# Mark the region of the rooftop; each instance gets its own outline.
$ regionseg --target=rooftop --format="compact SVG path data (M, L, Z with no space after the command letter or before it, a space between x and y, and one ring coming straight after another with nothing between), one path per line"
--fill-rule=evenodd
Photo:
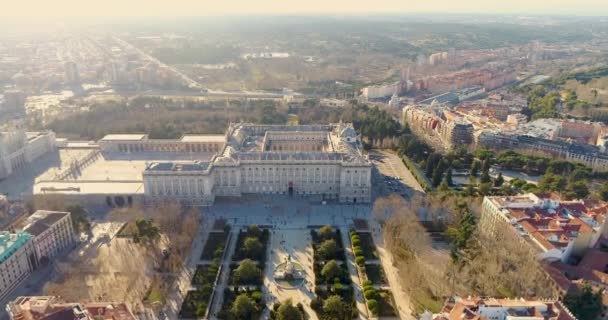
M226 136L222 134L223 135L184 135L180 140L183 142L225 142L226 140Z
M56 223L60 220L71 214L68 212L48 211L42 210L38 210L28 218L25 223L24 231L25 231L35 236L39 235L50 228Z
M125 303L107 302L82 303L70 302L59 302L59 297L49 296L21 296L8 303L7 308L10 312L13 318L27 320L71 320L75 319L88 320L98 319L109 320L133 320L137 319L131 312Z
M209 162L193 161L191 162L155 162L150 164L146 169L146 171L203 171L207 169L209 165Z
M135 141L147 139L147 135L143 134L109 134L100 139L103 141L118 140L131 141Z
M590 234L599 231L603 223L605 214L608 213L608 204L597 201L592 202L579 200L569 201L561 201L556 194L527 194L518 196L502 197L487 197L489 201L499 208L499 212L518 232L522 236L527 237L535 243L544 251L555 249L564 250L568 245L582 234Z
M33 237L29 233L23 232L11 233L7 231L0 231L0 263L2 263L8 259L13 254L27 243Z
M440 319L459 320L493 319L518 318L532 318L550 320L577 320L574 316L561 302L552 300L505 299L497 298L470 297L466 298L455 297L448 299L444 305L442 310L439 314L435 314L432 318L436 320Z
M143 194L144 192L143 181L113 181L50 181L40 182L34 185L33 194L62 194L66 195L75 194L91 194L128 195Z

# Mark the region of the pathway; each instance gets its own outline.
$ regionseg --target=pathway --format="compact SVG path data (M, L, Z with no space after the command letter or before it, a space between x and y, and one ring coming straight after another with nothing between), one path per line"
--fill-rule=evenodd
M200 223L198 231L196 235L189 255L186 259L184 267L178 276L176 283L166 299L165 309L166 319L178 319L179 312L184 299L188 291L194 289L191 284L191 280L193 276L201 254L204 243L209 234L211 223Z
M343 245L344 244L347 262L347 266L351 277L353 292L355 296L360 319L367 319L369 315L368 311L362 291L362 284L354 261L354 257L350 240L349 235L349 229L344 227L340 228Z
M314 274L312 262L313 260L313 253L309 230L310 229L303 228L296 230L290 230L276 229L272 231L271 240L269 248L270 252L265 272L264 287L268 307L277 302L281 302L291 298L294 304L301 303L310 320L318 320L316 313L310 308L310 304L314 296ZM289 255L293 261L302 265L306 274L305 283L296 288L285 288L278 286L273 277L273 272L277 265L287 260ZM269 316L265 312L264 316Z
M235 249L238 241L238 237L239 229L233 227L228 238L228 245L226 249L227 250L221 263L221 273L217 284L214 289L215 294L212 303L209 307L209 319L216 320L217 318L217 313L221 310L223 302L225 288L227 287L228 282L230 274L230 266Z
M412 314L409 296L407 294L401 287L399 271L392 263L392 255L385 247L382 230L378 223L372 219L368 219L373 237L374 242L376 245L378 254L392 292L395 300L400 318L406 320L412 320L416 319Z

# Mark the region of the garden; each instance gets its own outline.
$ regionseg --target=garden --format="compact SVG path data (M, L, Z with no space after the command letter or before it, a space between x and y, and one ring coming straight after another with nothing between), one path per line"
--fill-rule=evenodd
M270 234L268 229L262 229L256 225L251 225L244 231L240 231L239 233L235 252L232 259L235 263L245 259L250 259L257 262L262 266L266 260L266 255Z
M315 274L315 281L316 285L315 290L316 298L311 301L311 308L316 312L320 319L344 319L350 317L354 318L358 317L358 312L353 292L352 283L346 263L346 258L340 230L327 225L315 230L311 230L311 238L313 243L314 257L313 270Z
M387 290L381 290L376 287L388 285L384 270L378 256L377 250L370 232L357 232L351 229L350 235L355 261L361 280L363 280L363 292L368 309L373 316L390 317L396 316L395 303L392 294Z
M207 311L215 286L215 282L221 270L221 266L220 262L223 256L227 246L230 233L230 226L221 223L221 231L214 231L210 232L201 255L201 260L206 261L212 260L212 263L204 262L197 265L195 272L191 280L192 285L197 289L188 291L180 310L180 318L197 318L204 317Z
M265 306L265 302L263 297L263 293L259 290L240 290L236 287L234 290L228 289L224 290L224 296L222 309L218 314L218 319L229 320L260 319Z
M220 259L223 255L226 245L227 240L230 232L230 227L226 225L222 231L213 231L209 233L209 234L201 255L201 260L207 260Z

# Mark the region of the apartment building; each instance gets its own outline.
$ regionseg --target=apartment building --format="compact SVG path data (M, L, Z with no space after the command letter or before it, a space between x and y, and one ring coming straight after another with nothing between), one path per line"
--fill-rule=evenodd
M25 232L11 233L3 230L0 234L0 299L2 299L23 281L27 278L37 265L37 259L33 240L33 236Z
M61 212L53 211L39 210L28 217L25 223L24 231L32 235L37 257L39 262L43 263L54 257L59 253L74 245L75 238L71 216L70 212Z

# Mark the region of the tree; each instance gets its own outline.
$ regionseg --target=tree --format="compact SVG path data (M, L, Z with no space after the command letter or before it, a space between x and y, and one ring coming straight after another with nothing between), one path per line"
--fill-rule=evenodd
M503 178L502 173L499 173L499 174L495 180L494 182L494 186L497 187L501 187L503 185L504 181L504 176Z
M263 250L263 246L259 239L255 237L247 237L244 242L243 247L244 252L247 257L257 257L261 255Z
M319 236L323 239L331 239L333 236L333 228L329 225L325 225L319 229Z
M491 164L489 158L486 158L482 163L482 172L489 172Z
M68 205L65 210L70 212L72 221L73 227L76 232L88 231L90 228L90 224L88 220L87 212L82 206L78 205Z
M432 183L433 187L437 187L440 183L443 177L443 175L445 168L444 160L441 160L438 164L436 168L434 169L432 177Z
M476 228L476 219L473 213L465 205L457 206L457 210L460 211L460 217L456 226L454 227L449 227L446 232L446 234L450 240L452 249L451 251L453 260L456 261L459 259L460 252L465 249L469 244L469 242Z
M321 275L325 278L326 282L329 283L335 278L339 277L341 273L341 271L340 267L335 260L330 260L324 265L321 271Z
M262 235L262 231L259 227L258 225L249 225L247 229L247 234L252 237L260 238Z
M567 185L567 181L565 177L551 173L545 173L541 178L538 185L539 189L546 192L560 192L565 189Z
M602 297L601 289L594 293L590 285L586 284L581 288L580 292L569 294L564 298L564 302L568 308L578 319L585 320L596 320L603 310Z
M238 283L250 283L259 277L261 273L260 269L255 262L250 259L244 259L234 271L234 275Z
M447 170L445 176L445 182L446 182L448 186L452 186L453 184L452 171L453 169L451 165Z
M297 307L293 305L292 299L288 299L282 303L281 304L277 310L276 316L276 320L302 320L303 316L301 312Z
M318 249L319 254L322 258L327 259L333 258L335 254L337 249L337 245L335 240L334 239L330 239L322 242Z
M237 296L230 310L234 317L238 319L251 319L256 309L255 303L245 292Z
M160 238L160 229L153 223L152 219L138 218L135 223L137 230L137 234L133 237L138 241L149 242L154 241Z
M480 167L479 161L476 160L473 160L472 164L471 162L471 176L477 176L479 171Z
M608 183L606 183L600 188L599 193L600 198L604 201L608 201Z
M589 194L589 190L585 181L576 181L578 182L570 183L567 188L568 189L567 193L570 198L581 199L582 199L586 198Z
M344 319L345 310L345 306L343 302L341 297L337 295L333 295L326 299L323 305L323 311L332 319L339 320Z
M481 183L478 188L479 193L484 196L488 194L491 190L491 184L488 182L484 183Z
M436 166L438 159L439 155L436 153L432 153L427 157L425 170L425 174L427 177L431 177Z

